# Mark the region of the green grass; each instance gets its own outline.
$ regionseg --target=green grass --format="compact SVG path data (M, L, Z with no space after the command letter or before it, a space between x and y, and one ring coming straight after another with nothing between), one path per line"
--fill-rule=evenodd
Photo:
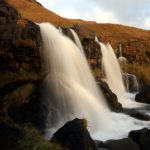
M21 126L15 125L14 127L18 129L21 134L21 138L20 139L16 144L16 150L62 150L62 148L58 145L54 143L52 143L44 139L43 135L36 129L30 124L25 124L27 125Z

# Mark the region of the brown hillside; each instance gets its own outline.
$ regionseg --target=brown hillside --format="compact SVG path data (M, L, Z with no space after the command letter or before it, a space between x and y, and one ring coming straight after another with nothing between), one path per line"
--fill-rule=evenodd
M67 26L72 26L76 24L80 24L83 28L88 29L95 31L96 31L96 34L99 35L107 36L111 38L115 38L115 40L127 39L131 38L146 38L150 39L150 31L139 29L134 27L130 27L122 25L114 24L98 24L93 21L84 21L80 19L70 19L64 18L49 10L43 7L40 3L36 2L36 0L7 0L9 3L18 9L22 16L35 22L50 22L54 24L54 25Z
M72 22L68 19L64 19L66 18L61 17L49 10L45 8L40 4L34 0L7 0L9 4L10 3L13 6L20 12L22 16L35 22L50 22L54 24L55 25L59 25L61 23L68 25L72 24Z
M133 27L126 26L117 24L85 24L81 26L85 28L83 29L88 29L96 31L97 36L103 36L108 37L108 38L111 42L114 47L114 45L117 41L118 42L129 40L146 40L148 43L150 40L150 32L149 30L145 30Z

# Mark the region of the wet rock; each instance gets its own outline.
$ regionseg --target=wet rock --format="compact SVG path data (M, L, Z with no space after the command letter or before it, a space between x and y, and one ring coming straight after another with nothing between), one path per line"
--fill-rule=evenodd
M139 92L135 97L135 101L143 103L147 103L150 104L150 87L147 88Z
M144 128L140 130L134 130L129 133L129 137L133 139L140 147L141 150L150 150L150 129L146 128Z
M97 148L103 148L104 146L104 142L99 140L94 140L95 144Z
M87 123L85 119L77 119L77 118L73 120L69 122L68 122L54 134L52 140L50 141L60 144L68 150L96 150L96 146L89 133L86 127L87 127Z
M140 150L139 146L131 139L129 138L123 138L125 139L115 140L109 140L105 142L105 147L109 150Z
M122 105L118 102L118 98L117 97L110 89L107 83L101 80L100 79L97 83L98 85L101 89L103 93L103 94L105 97L108 105L112 111L118 112L122 111Z
M146 114L142 114L144 113L137 111L139 110L133 109L124 108L123 111L123 113L127 114L134 118L141 120L148 121L150 121L150 116ZM146 108L145 107L145 109L146 109Z

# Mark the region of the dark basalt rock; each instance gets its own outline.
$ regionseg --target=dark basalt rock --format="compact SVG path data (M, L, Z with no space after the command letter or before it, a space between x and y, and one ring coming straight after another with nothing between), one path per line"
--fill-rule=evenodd
M69 122L68 122L54 134L52 139L50 140L53 142L55 142L61 145L67 149L68 150L96 150L96 146L89 133L86 127L87 126L86 123L87 123L85 119L77 119L77 118L73 120Z
M139 92L135 97L135 101L143 103L147 103L150 104L150 87L149 87L147 88L146 88Z
M101 80L100 79L97 83L98 85L101 89L103 93L103 94L105 97L108 105L112 111L118 112L122 111L122 105L118 102L118 98L117 97L110 89L107 83Z
M140 150L139 146L131 139L129 138L123 138L125 139L115 140L109 140L105 142L105 148L107 148L109 150Z
M146 128L144 128L140 130L134 130L129 133L129 137L133 139L140 147L140 150L150 150L150 129Z
M144 113L137 111L139 110L133 109L124 108L123 111L123 113L127 114L134 118L141 120L148 121L150 121L150 116L146 114L142 114ZM146 108L145 107L145 109L146 109Z

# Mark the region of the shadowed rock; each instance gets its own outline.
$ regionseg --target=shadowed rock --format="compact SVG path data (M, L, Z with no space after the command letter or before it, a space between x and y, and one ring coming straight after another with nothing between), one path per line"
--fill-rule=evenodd
M66 150L96 150L96 148L95 144L90 135L86 127L87 126L86 122L87 123L85 119L77 119L77 118L73 120L69 122L68 122L53 135L52 142L55 142L62 145L64 147L69 149Z
M140 130L134 130L129 133L129 137L133 139L140 147L141 150L150 150L150 129L146 128L144 128Z
M150 104L150 87L147 88L139 92L135 97L135 101L143 103L147 103Z
M100 79L97 83L99 87L100 87L102 91L104 96L105 96L106 100L106 101L108 105L112 111L118 112L122 111L122 105L118 102L118 98L117 97L110 89L107 83L101 80Z
M140 150L139 146L131 139L129 138L123 138L125 139L115 140L109 140L105 142L105 147L109 150Z
M23 18L17 10L5 1L1 1L0 4L0 117L18 122L23 123L31 122L36 125L38 121L37 117L39 109L39 86L42 79L41 72L40 48L41 40L40 29L38 25L28 20Z

